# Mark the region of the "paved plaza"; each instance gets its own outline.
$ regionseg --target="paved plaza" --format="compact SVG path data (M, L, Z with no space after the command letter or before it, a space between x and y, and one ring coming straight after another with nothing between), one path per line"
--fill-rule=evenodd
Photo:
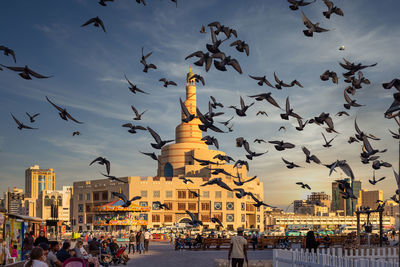
M210 267L214 266L214 259L227 259L228 253L228 249L214 250L193 250L175 251L173 245L166 242L151 242L149 248L149 252L145 254L141 254L135 253L134 255L130 254L130 261L128 262L128 266L143 267L159 266L164 267L175 267L177 266L182 267L186 266L197 267ZM249 250L248 254L249 260L263 259L266 260L272 260L272 250L257 250L255 251Z

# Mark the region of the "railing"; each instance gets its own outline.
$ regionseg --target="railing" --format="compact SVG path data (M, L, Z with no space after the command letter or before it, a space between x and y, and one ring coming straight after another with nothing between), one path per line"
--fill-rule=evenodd
M273 259L274 267L350 267L393 267L398 266L398 255L396 249L388 248L383 249L379 248L370 249L366 249L344 250L340 248L331 248L333 249L319 250L315 253L310 253L303 250L291 250L273 249Z

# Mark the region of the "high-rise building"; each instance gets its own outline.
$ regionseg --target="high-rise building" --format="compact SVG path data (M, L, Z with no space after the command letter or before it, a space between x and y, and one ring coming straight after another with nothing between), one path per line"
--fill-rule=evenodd
M362 202L361 206L364 207L369 207L372 209L376 209L378 206L378 201L383 201L383 191L381 190L373 190L371 191L364 189L361 192L361 198Z
M40 169L38 165L34 165L25 170L25 193L27 198L37 199L40 194L43 190L55 190L55 173L53 168L45 169Z
M17 214L21 214L22 212L24 197L23 189L14 187L12 191L11 192L10 187L7 192L4 193L4 207L7 211L8 213Z
M324 192L312 192L310 196L309 194L307 197L307 202L311 204L314 204L327 207L328 207L329 211L331 207L331 200L329 195Z
M358 181L354 180L353 182L348 178L343 179L351 184L353 190L353 194L358 198L356 199L344 199L342 194L340 193L339 184L338 182L332 182L332 199L331 210L334 211L343 210L345 215L349 216L353 215L357 208L357 207L361 205L361 181Z
M142 218L146 218L147 227L151 228L165 226L171 226L190 222L190 218L186 211L189 211L202 221L204 228L217 228L216 224L210 220L216 216L223 224L225 229L234 229L238 227L263 229L263 207L254 207L255 201L249 196L237 198L234 192L226 190L215 184L203 186L206 182L214 178L219 178L231 188L236 188L237 179L229 175L224 175L210 169L213 168L223 169L225 172L240 176L243 181L248 180L246 165L242 165L237 168L220 158L226 155L225 152L211 149L202 139L202 132L199 127L203 124L197 117L188 122L181 122L187 116L182 113L175 131L175 143L168 144L162 147L161 154L158 158L157 176L132 176L119 178L127 183L111 181L108 179L74 182L73 186L73 206L74 230L76 231L99 227L98 212L96 214L96 207L118 199L110 194L110 191L122 192L130 199L135 196L141 196L140 200L134 202L140 206L150 208L150 212ZM194 75L190 70L186 78L186 98L184 103L190 114L196 114L196 89ZM263 200L263 184L258 177L240 186L246 191L251 191L258 200ZM160 209L157 204L158 201L167 205L169 209ZM191 178L193 183L184 184L180 178ZM217 164L205 165L201 160L214 162ZM193 195L189 190L196 192L199 197Z

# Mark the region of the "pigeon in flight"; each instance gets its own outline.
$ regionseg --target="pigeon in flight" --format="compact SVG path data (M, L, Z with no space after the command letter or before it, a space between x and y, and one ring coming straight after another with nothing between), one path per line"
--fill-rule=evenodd
M306 161L307 163L311 163L311 161L315 162L317 164L321 164L321 161L316 157L318 156L312 155L311 156L311 152L304 146L303 145L302 150L306 156Z
M304 35L308 37L312 37L314 32L317 33L319 33L329 31L328 29L323 28L319 27L319 23L317 23L313 24L306 16L302 10L302 17L304 25L308 28L307 30L303 30Z
M129 128L128 132L134 134L138 132L135 130L142 130L146 131L147 129L145 127L137 125L133 125L132 123L125 123L127 124L123 124L122 127L126 127Z
M146 60L152 53L153 52L147 53L149 54L144 55L144 47L142 47L142 56L140 62L141 63L142 63L144 67L143 72L147 73L149 68L156 69L157 69L156 65L152 64L147 64Z
M322 81L326 81L330 79L328 78L331 78L332 82L336 84L338 84L338 77L336 73L336 72L331 71L327 70L322 74L321 73L320 78Z
M307 184L302 183L304 182L296 182L296 184L301 186L303 189L307 189L311 190L311 187Z
M377 185L375 184L385 179L385 177L382 177L378 179L376 179L375 174L375 169L373 172L373 176L372 180L369 180L369 183L372 185Z
M119 198L125 203L121 206L124 207L129 207L131 205L133 201L141 199L141 196L136 196L129 200L128 199L124 194L116 192L112 192L111 195Z
M229 191L233 191L232 190L227 184L223 182L221 178L214 178L207 181L207 182L201 185L201 186L212 185L216 184L217 185L220 187Z
M84 122L80 122L78 121L69 114L65 108L64 109L58 106L51 101L50 101L48 97L46 96L47 101L52 105L59 111L59 115L63 120L68 121L68 119L69 119L77 123L81 124Z
M172 81L168 81L166 78L162 78L158 80L164 83L164 84L163 86L167 88L169 84L170 85L176 86L178 85L174 82Z
M30 80L32 79L31 76L41 79L54 77L52 76L44 76L35 72L32 70L26 65L23 67L16 67L6 66L2 64L0 64L2 66L8 69L13 71L20 72L18 75L22 77L23 79Z
M200 140L205 141L205 144L210 145L215 145L215 146L218 150L219 148L218 140L214 137L210 136L206 135L208 136L205 136Z
M187 56L185 59L186 60L189 58L194 57L194 56L199 58L199 60L193 63L197 66L203 66L204 64L206 72L208 72L212 64L213 59L212 56L210 56L209 52L205 53L204 53L201 51L197 51Z
M253 79L259 81L256 83L260 86L264 86L262 85L265 84L270 87L272 88L276 88L266 79L266 75L262 76L255 76L249 75L249 77Z
M325 144L323 144L323 148L324 147L328 148L332 146L331 143L337 136L334 137L328 141L327 140L324 134L322 133L321 133L325 142Z
M289 116L291 116L295 118L302 119L298 114L294 113L292 108L290 107L289 96L288 98L287 96L286 101L285 113L281 114L280 115L283 120L289 120Z
M236 186L242 186L246 183L252 181L258 177L256 176L252 176L254 177L247 179L249 180L243 181L241 178L240 174L238 172L236 178L239 180L237 181L233 180L235 181L233 181Z
M213 159L217 159L221 161L226 161L224 162L230 163L231 161L235 162L235 160L231 157L227 155L218 154L214 156Z
M251 107L253 104L254 106L254 102L249 105L246 105L244 102L244 101L240 95L240 109L235 106L229 106L229 108L231 108L235 109L237 115L241 117L242 117L246 116L246 112L250 106Z
M282 151L286 149L291 149L295 147L295 145L291 143L282 141L268 141L269 143L274 144L275 149L278 151Z
M248 57L249 55L249 46L245 41L237 40L233 42L229 45L232 46L230 47L235 46L236 50L240 52L245 52Z
M79 131L74 131L72 134L72 136L78 135L79 137L80 133Z
M330 168L330 170L329 177L333 171L334 171L336 167L340 167L343 172L349 177L352 179L350 180L354 180L354 174L350 166L346 161L347 160L337 160L337 161L333 163L330 165L326 165L327 167L329 166Z
M350 110L349 109L352 107L358 107L365 106L357 103L356 104L356 100L352 100L346 92L346 90L344 90L344 97L346 102L348 102L343 105L346 109Z
M161 140L160 136L151 128L149 127L147 127L147 129L155 140L157 142L155 143L151 143L151 146L156 149L161 149L165 144L175 141L173 140Z
M144 93L145 94L150 94L146 92L136 87L138 86L135 85L131 82L130 81L126 76L125 74L125 79L126 79L130 86L129 88L132 93L136 94L136 92Z
M37 129L39 128L34 128L27 126L22 123L17 119L16 118L11 112L11 115L14 120L17 124L18 126L17 128L20 130L24 129L22 128L27 129Z
M159 202L161 201L154 201L153 204L157 206L158 206L159 209L163 209L170 210L170 208L164 203Z
M96 162L101 165L105 165L106 166L106 170L108 175L110 174L110 161L103 157L98 157L92 161L89 165L89 166Z
M247 161L241 160L237 160L234 165L234 168L241 168L242 166L246 166L247 171L249 171L249 165Z
M340 117L344 115L349 116L351 115L345 111L341 111L339 112L335 115Z
M395 139L400 139L400 134L398 134L394 132L392 132L389 128L389 132L393 135L391 136Z
M182 119L182 123L183 122L187 123L191 121L195 118L195 115L190 113L189 111L183 102L181 98L180 99L180 103L181 109L185 116L186 117Z
M184 181L182 182L186 184L189 183L189 182L193 184L195 183L190 179L184 177L180 177L178 178Z
M212 100L211 105L213 109L216 109L218 106L222 108L225 106L221 103L216 101L216 99L212 96L210 96L211 102Z
M299 165L295 164L293 163L295 162L290 162L286 160L282 157L283 162L285 163L287 168L290 169L292 169L296 167L300 167Z
M395 89L399 91L400 91L400 79L396 79L398 78L394 79L390 82L386 83L383 83L382 86L384 89L391 89L393 87L397 88Z
M211 222L217 224L221 227L224 228L223 224L221 222L217 217L213 217L212 219L211 217Z
M256 95L249 96L247 97L255 98L256 101L261 101L265 100L267 101L274 106L280 109L282 109L281 108L275 100L271 95L271 92L267 93L264 93Z
M341 63L340 61L339 65L348 71L347 73L343 73L343 76L346 78L350 76L353 76L357 71L370 67L376 66L378 64L376 63L369 65L362 65L362 63L360 63L356 64L348 61L344 58L343 59L345 63Z
M11 49L7 47L3 46L0 46L0 51L3 51L3 53L6 57L7 56L11 55L13 57L14 63L16 63L16 59L15 52Z
M219 52L212 55L212 58L216 59L214 58L220 59L220 61L214 60L214 64L215 68L221 71L227 71L226 66L227 65L232 66L238 73L242 74L242 70L240 65L238 61L230 56L226 56L225 53L221 52Z
M256 115L256 116L260 115L264 115L268 117L268 115L265 111L261 111L261 110L257 112Z
M328 0L324 0L325 5L328 7L328 11L324 11L323 14L326 17L324 18L330 19L330 15L332 14L336 14L342 16L344 16L343 11L339 8L334 5L332 1Z
M27 114L29 118L31 123L34 123L35 121L35 117L39 116L40 114L41 113L37 113L31 116L27 111L26 114Z
M106 2L114 2L114 0L100 0L98 3L102 6L107 6Z
M298 10L299 8L299 6L306 6L310 4L315 2L316 0L309 2L307 2L303 0L288 0L288 1L291 5L288 7L292 10Z
M186 209L186 213L190 216L191 220L189 223L191 226L196 227L200 226L200 225L202 226L203 225L202 221L201 221L194 216L194 214L187 210Z
M95 17L90 19L80 26L82 27L86 26L92 23L96 27L101 27L105 33L106 31L103 21L97 16Z
M192 157L195 161L200 162L198 163L202 166L207 166L213 164L218 165L218 163L216 162L211 161L207 160L204 160L198 159L192 156Z
M124 181L120 179L115 176L108 175L101 173L102 175L106 177L110 180L112 181L116 181L121 182L126 184L129 182L125 181Z
M157 156L154 152L152 153L148 153L139 151L140 153L148 156L154 160L158 161L160 164L160 162Z
M189 194L190 194L194 197L196 198L200 196L196 191L191 191L193 190L188 189Z
M275 88L280 90L281 89L283 88L281 87L294 87L292 86L296 85L300 87L303 88L303 86L296 80L294 80L289 84L284 83L283 81L278 78L275 72L274 73L274 78L277 84L275 84Z
M148 111L146 110L141 113L139 113L137 109L132 105L131 106L131 107L133 111L134 112L136 117L132 119L135 120L141 120L142 115L146 112Z

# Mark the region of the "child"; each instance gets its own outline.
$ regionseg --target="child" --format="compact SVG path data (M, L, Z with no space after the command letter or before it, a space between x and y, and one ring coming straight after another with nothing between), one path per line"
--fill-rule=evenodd
M11 257L18 258L17 245L13 245L11 255Z

